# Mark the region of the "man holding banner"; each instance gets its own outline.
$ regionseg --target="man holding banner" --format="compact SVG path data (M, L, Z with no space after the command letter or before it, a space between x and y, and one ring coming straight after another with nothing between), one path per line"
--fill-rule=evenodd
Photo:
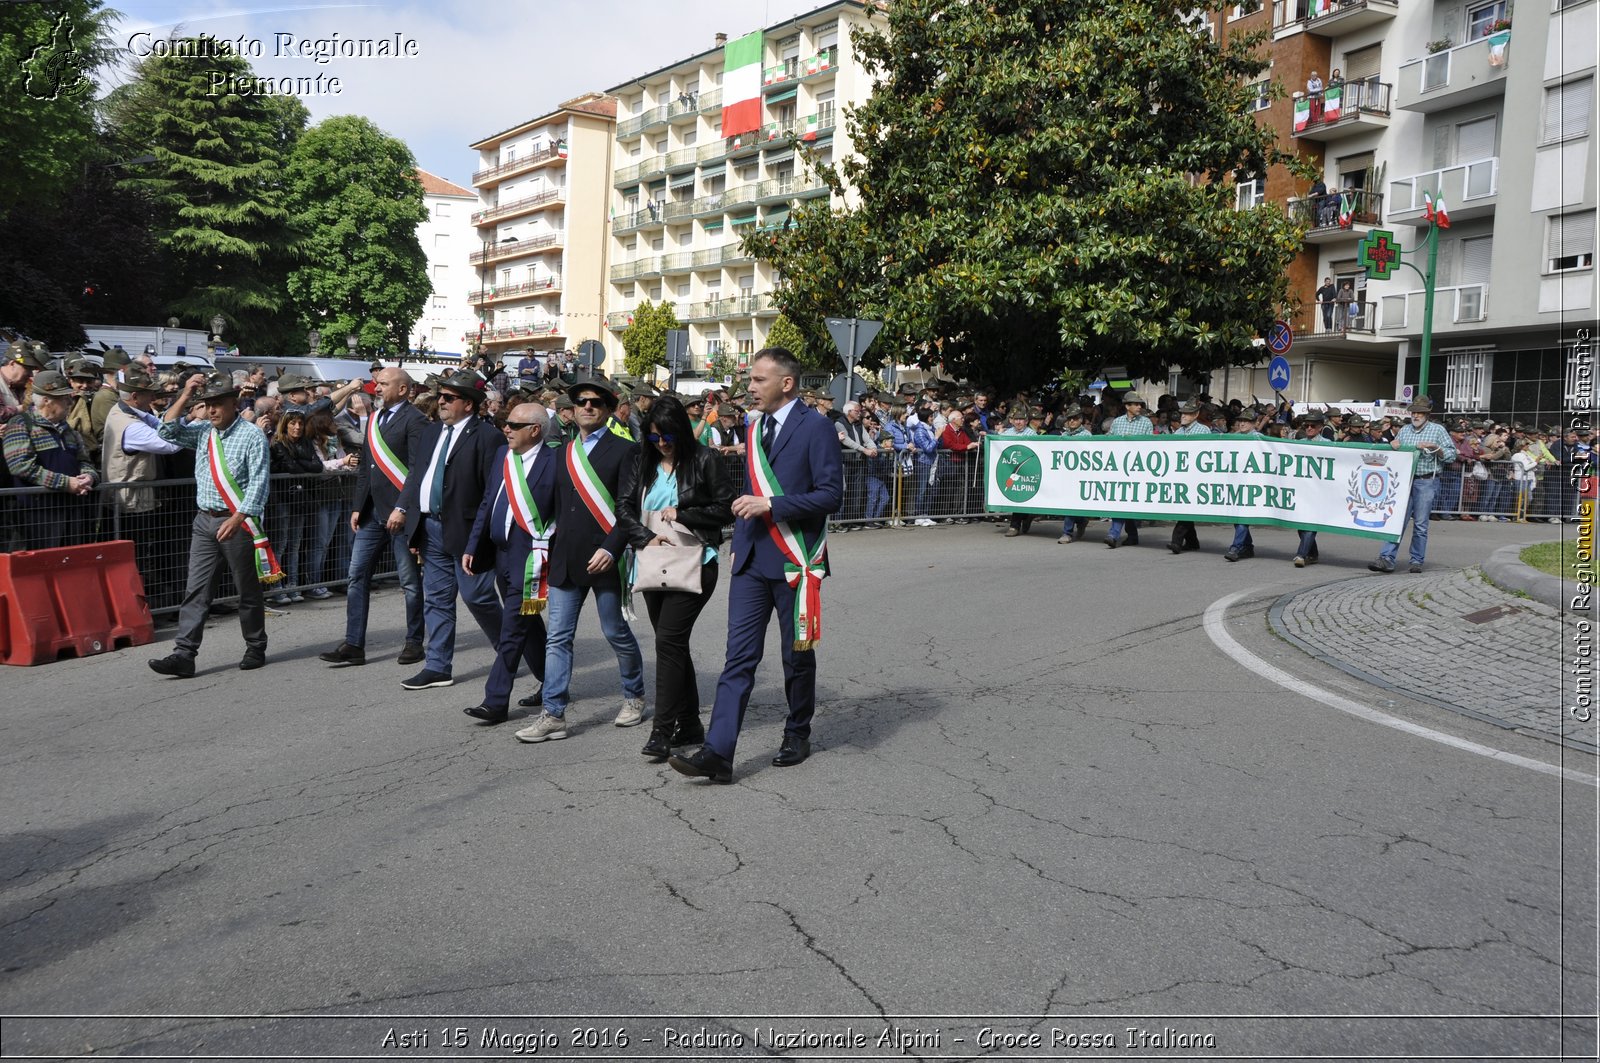
M1394 450L1411 449L1417 451L1406 519L1411 525L1410 559L1409 572L1414 574L1423 572L1431 513L1438 490L1440 469L1456 460L1456 449L1449 435L1442 426L1430 420L1433 403L1423 394L1410 407L1411 423L1402 427L1391 445ZM1399 542L1397 538L1383 546L1378 559L1368 565L1371 571L1389 573L1395 570Z
M751 360L750 398L761 414L749 427L745 468L750 491L731 504L736 518L730 561L729 626L725 664L718 686L705 745L689 756L673 755L668 762L678 773L730 783L736 743L762 656L769 619L777 611L788 709L783 741L773 764L779 767L798 765L809 757L811 721L815 710L816 644L821 635L821 580L827 575L826 520L842 503L842 459L837 435L826 418L797 401L801 366L785 348L765 348Z
M158 433L163 439L195 451L196 507L188 555L188 581L179 616L174 651L164 658L148 661L153 672L175 678L192 678L207 619L225 563L240 593L239 615L246 651L238 667L244 671L264 667L267 642L262 584L283 579L261 525L269 492L270 463L266 435L239 417L238 388L228 374L191 375L177 399L168 406ZM196 403L197 419L179 423L192 403Z
M1212 430L1199 420L1203 408L1197 400L1191 398L1179 410L1181 426L1170 434L1177 436L1210 435ZM1179 520L1175 522L1168 548L1173 554L1200 549L1194 521Z

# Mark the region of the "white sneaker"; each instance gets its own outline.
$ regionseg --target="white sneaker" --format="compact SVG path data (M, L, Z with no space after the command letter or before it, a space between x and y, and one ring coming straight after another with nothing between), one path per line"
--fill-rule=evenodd
M568 737L564 718L554 716L548 713L541 713L533 724L516 732L515 737L521 742L536 743L548 740L559 740Z
M931 527L935 526L935 521L928 518L920 518L914 522L917 527Z
M642 722L645 716L645 703L643 698L625 698L621 709L614 720L614 725L618 727L629 727L637 725Z

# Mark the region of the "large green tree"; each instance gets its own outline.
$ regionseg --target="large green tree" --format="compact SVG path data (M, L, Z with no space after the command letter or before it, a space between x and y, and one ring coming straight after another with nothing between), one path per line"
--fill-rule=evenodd
M118 142L130 157L149 154L155 161L128 165L121 187L148 198L155 236L165 261L164 310L200 327L219 312L228 324L225 338L264 353L278 353L304 339L288 308L287 281L295 240L283 182L287 156L308 119L304 106L292 98L236 92L232 89L254 77L246 60L209 39L185 38L169 42L171 47L138 63L131 80L108 98L105 112Z
M624 368L628 375L648 379L654 366L666 364L666 332L681 327L673 303L667 302L653 305L647 301L634 309L632 321L621 337L625 353Z
M864 361L872 369L891 356L1004 386L1036 384L1069 368L1093 371L1105 364L1123 364L1133 376L1163 376L1171 364L1193 371L1254 359L1250 341L1265 330L1286 295L1285 268L1299 248L1298 231L1277 207L1235 211L1233 185L1282 160L1271 135L1250 119L1248 86L1265 67L1252 38L1219 45L1188 30L1181 19L1190 5L1167 0L899 0L887 8L887 32L857 34L852 42L878 84L870 100L846 115L857 153L823 172L837 190L853 186L856 206L835 212L820 205L795 211L790 229L749 239L748 249L773 261L785 279L775 299L815 346L825 342L824 316L882 317L886 329Z
M365 349L405 350L412 326L420 316L431 291L426 255L416 233L427 214L414 156L407 146L364 117L340 116L325 120L301 134L288 160L286 181L293 226L300 235L297 265L287 280L294 313L301 326L316 327L339 341L353 331Z
M843 363L831 339L825 339L820 347L785 315L779 315L772 324L765 341L767 346L786 348L797 357L805 368L825 372L842 371Z

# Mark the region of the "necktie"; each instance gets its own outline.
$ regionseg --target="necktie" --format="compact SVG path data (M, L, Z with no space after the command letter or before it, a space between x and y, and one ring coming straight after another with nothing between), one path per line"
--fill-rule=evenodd
M393 409L384 409L379 417L378 426L380 431L386 428L393 414Z
M447 425L440 445L431 482L429 512L437 514L441 511L444 488L444 477L454 425Z
M768 457L772 455L779 428L779 423L775 417L768 416L767 423L763 426L762 445L764 451Z

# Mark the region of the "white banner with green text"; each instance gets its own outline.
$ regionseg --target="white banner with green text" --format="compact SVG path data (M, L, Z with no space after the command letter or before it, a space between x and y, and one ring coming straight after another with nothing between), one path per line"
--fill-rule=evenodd
M1203 436L1089 437L1068 438L988 436L985 441L986 508L993 512L1180 520L1228 524L1261 524L1397 541L1403 529L1412 480L1414 452L1381 445L1316 443L1269 438L1216 434Z

